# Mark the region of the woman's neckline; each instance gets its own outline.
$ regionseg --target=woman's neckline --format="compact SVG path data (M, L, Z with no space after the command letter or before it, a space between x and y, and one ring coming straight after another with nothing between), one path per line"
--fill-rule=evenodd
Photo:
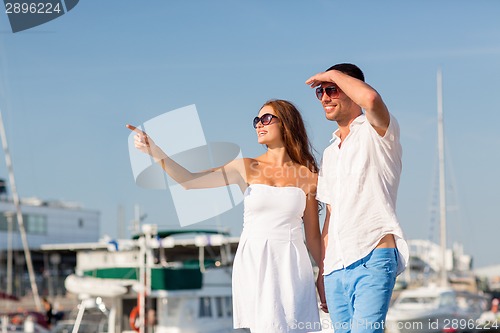
M248 185L247 189L251 187L252 186L263 186L273 188L288 188L297 189L301 191L306 197L307 195L303 189L299 187L295 186L279 186L266 184L260 183L251 183L253 184L248 184Z

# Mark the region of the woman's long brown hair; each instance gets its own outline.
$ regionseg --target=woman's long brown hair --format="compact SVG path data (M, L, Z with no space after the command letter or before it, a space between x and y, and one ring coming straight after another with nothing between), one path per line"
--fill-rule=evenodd
M302 116L294 104L285 100L274 99L266 102L261 108L261 109L266 106L271 106L280 120L282 133L282 139L288 154L293 162L307 167L312 172L317 173L319 168L312 152L313 148L309 141Z

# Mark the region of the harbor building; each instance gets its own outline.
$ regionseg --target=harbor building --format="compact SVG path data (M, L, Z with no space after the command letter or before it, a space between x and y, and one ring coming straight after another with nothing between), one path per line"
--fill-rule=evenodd
M31 255L38 288L41 295L61 295L65 294L64 283L65 277L73 272L76 265L76 257L74 251L56 251L48 252L40 250L43 244L57 244L83 242L97 242L100 235L100 213L95 210L86 209L77 204L59 201L47 201L34 198L28 199L21 199L21 209L28 247ZM21 235L17 218L16 208L11 198L8 198L4 190L0 195L0 290L18 297L24 296L30 292L30 284Z

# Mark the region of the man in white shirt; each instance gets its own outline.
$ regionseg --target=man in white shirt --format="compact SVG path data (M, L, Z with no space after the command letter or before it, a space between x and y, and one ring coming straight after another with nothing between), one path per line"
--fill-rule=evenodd
M318 179L317 199L327 204L325 222L322 233L324 254L324 279L326 304L322 303L323 310L329 312L335 332L383 332L385 319L396 277L405 267L408 260L408 248L395 213L397 192L400 178L402 150L399 139L399 126L376 90L364 82L364 74L356 65L343 63L332 66L326 71L312 76L305 83L316 89L316 96L321 101L327 119L338 123L338 128L334 133L331 145L325 149Z

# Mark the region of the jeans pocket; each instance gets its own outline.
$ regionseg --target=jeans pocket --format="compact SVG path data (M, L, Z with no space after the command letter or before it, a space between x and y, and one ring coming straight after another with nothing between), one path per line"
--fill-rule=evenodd
M388 251L378 251L381 250L387 250L385 249L376 249L368 259L363 263L363 267L368 270L376 273L389 274L395 274L397 270L398 263L397 262L397 253L393 248Z

